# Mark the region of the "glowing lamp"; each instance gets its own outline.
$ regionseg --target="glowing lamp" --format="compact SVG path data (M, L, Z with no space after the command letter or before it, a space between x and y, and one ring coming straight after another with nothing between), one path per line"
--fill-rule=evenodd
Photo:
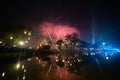
M16 45L13 45L13 47L16 47Z
M12 40L13 38L11 35L10 39Z
M107 55L106 59L108 60L109 58Z
M25 34L28 32L24 31L24 35Z
M20 63L17 63L15 67L17 68L15 69L19 69L20 67Z
M2 44L2 41L0 41L0 44Z
M19 45L23 46L24 44L24 42L23 41L19 41Z
M32 33L28 33L29 37L31 34Z
M3 72L2 75L3 78L5 76L5 72Z
M103 42L102 45L105 45L107 43Z
M26 43L28 43L27 39L25 42Z

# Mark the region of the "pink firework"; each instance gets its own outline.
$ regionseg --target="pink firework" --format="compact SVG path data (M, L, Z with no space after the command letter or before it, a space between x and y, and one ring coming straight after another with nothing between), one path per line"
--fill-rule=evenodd
M40 29L42 36L47 37L51 38L50 39L55 41L60 39L64 39L67 34L69 34L76 33L80 35L79 32L79 30L75 27L69 25L55 24L49 22L46 22L42 23L40 26L39 25Z

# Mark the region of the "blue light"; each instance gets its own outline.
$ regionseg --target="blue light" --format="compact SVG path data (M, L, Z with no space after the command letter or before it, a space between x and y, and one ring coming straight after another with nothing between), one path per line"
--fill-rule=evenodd
M107 55L106 57L107 61L109 58Z
M102 43L103 47L106 43L104 42Z
M114 49L115 52L120 52L120 49Z

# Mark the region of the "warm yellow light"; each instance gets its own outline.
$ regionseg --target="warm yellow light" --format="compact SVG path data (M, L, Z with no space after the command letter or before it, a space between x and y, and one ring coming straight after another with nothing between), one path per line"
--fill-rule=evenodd
M39 46L36 48L39 49Z
M24 31L24 35L25 34L28 32Z
M26 71L26 69L24 69L24 74Z
M36 61L37 60L40 58L36 57Z
M23 76L23 80L25 80L25 76Z
M25 42L26 43L28 43L27 39Z
M30 37L28 37L28 40L30 40Z
M16 65L16 69L19 69L20 67L20 63L17 63Z
M25 43L23 41L19 41L19 45L23 46Z
M11 41L13 38L11 35L10 37Z
M26 59L29 61L31 61L31 58Z
M42 45L43 44L38 45L41 47Z
M16 45L13 45L13 47L16 47Z
M29 37L31 34L32 33L28 33Z
M0 44L2 44L2 41L0 41Z
M24 69L24 65L22 65L22 69Z
M3 72L2 75L3 78L5 76L5 72Z
M32 47L29 47L29 49L32 49Z

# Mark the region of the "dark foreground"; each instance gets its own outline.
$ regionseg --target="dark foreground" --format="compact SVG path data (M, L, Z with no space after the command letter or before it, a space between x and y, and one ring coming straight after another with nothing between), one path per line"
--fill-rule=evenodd
M92 56L89 62L87 63L86 63L80 67L80 74L78 75L71 72L68 72L66 67L60 67L54 62L50 63L52 62L42 61L40 58L36 57L29 58L25 60L20 61L12 64L13 63L8 64L8 63L3 65L2 63L0 66L0 80L120 80L119 74L120 70L120 55L118 55L108 60L97 58L99 57ZM18 64L19 62L19 66Z

